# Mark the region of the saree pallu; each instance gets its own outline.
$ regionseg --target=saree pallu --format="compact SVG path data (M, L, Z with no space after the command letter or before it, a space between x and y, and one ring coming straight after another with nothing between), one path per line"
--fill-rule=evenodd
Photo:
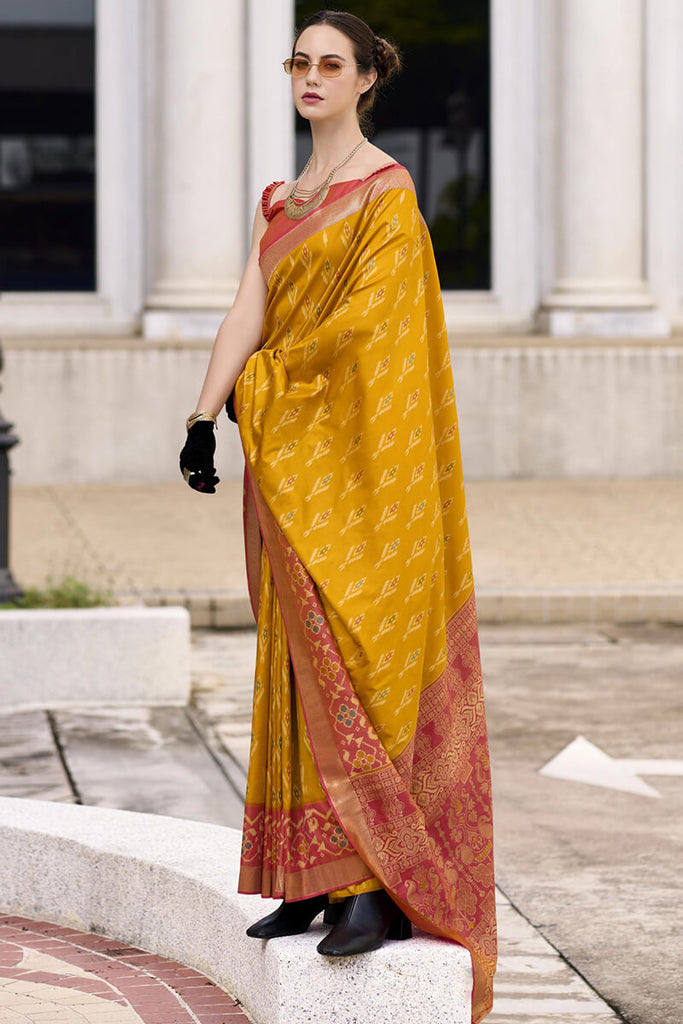
M245 533L249 586L259 631L254 701L254 718L239 891L295 899L347 889L369 880L385 888L418 928L467 946L474 966L472 1021L480 1021L491 1008L496 952L490 775L470 553L453 382L441 297L431 243L407 170L396 164L329 194L323 205L298 222L274 215L262 244L261 267L268 286L262 347L250 357L235 387L235 408L245 456Z

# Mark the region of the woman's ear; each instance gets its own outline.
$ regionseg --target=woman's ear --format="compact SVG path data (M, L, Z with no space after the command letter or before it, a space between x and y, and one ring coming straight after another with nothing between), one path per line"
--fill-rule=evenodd
M378 73L376 68L372 68L369 72L365 73L362 77L361 84L361 95L370 89L377 79Z

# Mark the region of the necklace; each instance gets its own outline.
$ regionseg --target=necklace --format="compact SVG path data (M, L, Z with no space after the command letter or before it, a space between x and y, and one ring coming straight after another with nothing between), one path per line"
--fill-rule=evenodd
M299 183L308 170L312 161L312 154L303 170L295 182L291 191L285 200L285 212L290 219L300 219L323 202L327 195L333 176L343 165L347 163L367 140L364 136L353 150L334 167L320 186L311 190L299 189Z

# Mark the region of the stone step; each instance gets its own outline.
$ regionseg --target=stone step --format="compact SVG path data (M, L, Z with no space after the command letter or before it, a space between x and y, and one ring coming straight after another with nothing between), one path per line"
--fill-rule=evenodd
M617 623L622 625L649 622L683 624L683 583L671 583L657 585L582 585L480 586L476 588L478 621L482 624L514 624ZM179 606L188 610L193 628L240 629L254 627L255 621L245 586L241 589L220 590L142 590L134 594L123 592L116 596L122 603L142 602L149 607Z
M97 607L98 608L10 610L0 611L0 709L24 709L113 704L186 704L190 695L189 655L190 651L189 616L183 608Z
M241 834L230 828L166 817L94 807L0 798L0 910L97 932L194 967L237 998L255 1024L385 1024L399 1020L417 1024L470 1024L471 960L465 948L418 932L410 942L389 942L369 956L331 961L318 955L316 946L325 931L321 921L304 935L283 938L271 943L247 939L244 932L249 923L271 910L271 902L236 893Z

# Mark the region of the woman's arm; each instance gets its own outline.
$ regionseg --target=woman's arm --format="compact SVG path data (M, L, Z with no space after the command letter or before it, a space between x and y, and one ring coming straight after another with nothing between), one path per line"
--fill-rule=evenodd
M218 415L225 403L248 359L261 345L267 288L259 266L259 244L268 224L258 203L253 224L251 249L233 305L219 327L202 389L196 409Z

